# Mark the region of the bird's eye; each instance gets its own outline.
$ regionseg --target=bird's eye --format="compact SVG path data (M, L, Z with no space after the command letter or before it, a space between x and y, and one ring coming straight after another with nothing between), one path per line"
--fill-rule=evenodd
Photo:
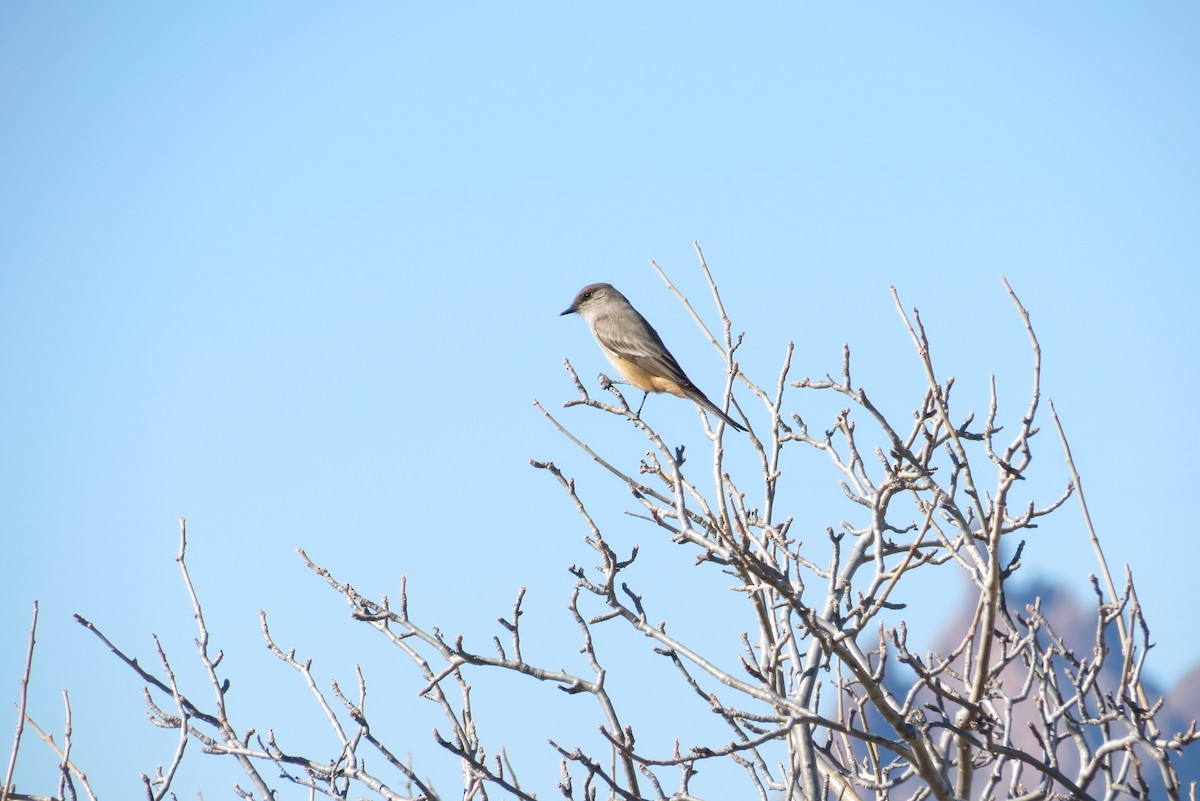
M584 299L586 300L591 298L592 294L592 292L586 292L584 295Z

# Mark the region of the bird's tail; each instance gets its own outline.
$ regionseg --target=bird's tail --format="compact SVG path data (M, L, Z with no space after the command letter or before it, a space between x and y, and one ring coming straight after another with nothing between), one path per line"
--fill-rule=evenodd
M742 432L747 432L746 427L736 421L707 398L704 394L697 393L698 397L692 398L700 405L720 418L730 426L736 430Z

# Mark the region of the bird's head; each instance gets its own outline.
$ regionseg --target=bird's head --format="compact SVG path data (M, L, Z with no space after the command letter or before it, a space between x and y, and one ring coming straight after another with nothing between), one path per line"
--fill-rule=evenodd
M604 303L608 298L624 298L614 287L606 283L595 283L587 286L579 291L568 308L561 312L560 316L573 313L577 313L589 320Z

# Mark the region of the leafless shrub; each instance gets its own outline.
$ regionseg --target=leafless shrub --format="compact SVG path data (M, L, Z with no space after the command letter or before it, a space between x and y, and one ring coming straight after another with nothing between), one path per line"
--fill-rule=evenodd
M305 564L347 602L352 616L391 642L426 682L420 694L440 708L446 726L432 737L461 767L462 786L446 797L535 799L537 794L517 780L502 745L504 730L483 735L472 711L472 678L477 670L505 671L591 697L604 746L596 750L550 740L562 760L556 788L566 799L687 799L709 797L700 772L718 764L733 765L745 779L738 797L768 799L1185 798L1173 760L1198 738L1196 727L1165 733L1155 720L1163 702L1147 693L1143 677L1150 636L1132 580L1114 581L1094 532L1065 434L1052 405L1049 411L1071 475L1058 496L1037 503L1012 501L1014 486L1030 473L1034 439L1042 432L1041 353L1029 315L1005 282L1031 350L1031 389L1016 431L1001 432L995 381L983 420L952 406L953 379L939 378L921 316L894 301L924 374L925 390L903 425L887 417L853 381L848 346L837 378L791 380L791 344L773 384L760 386L738 369L739 345L702 257L722 327L718 337L691 313L729 365L726 399L739 381L760 404L746 419L759 472L742 480L727 471L722 429L710 430L711 460L693 475L683 456L634 413L615 384L601 377L604 396L594 397L567 363L578 397L566 404L625 419L640 431L650 449L633 472L620 465L630 461L583 441L539 404L545 418L631 492L640 518L676 544L679 561L726 576L745 613L739 654L726 641L682 638L652 610L655 590L632 575L640 551L618 554L568 476L550 461L531 462L557 482L580 516L596 568L573 567L569 606L589 669L574 673L532 663L524 654L523 589L486 654L410 616L405 583L396 600L367 598L300 552ZM227 689L186 564L186 528L181 528L180 564L199 628L198 651L214 699L207 704L178 686L165 651L159 646L155 671L129 656L81 616L77 619L143 679L152 720L179 733L169 762L143 778L147 799L165 798L179 763L196 750L237 759L249 780L240 797L276 798L278 782L303 788L310 797L439 798L400 755L411 746L377 740L365 707L368 669L357 669L352 692L317 684L308 661L275 644L263 614L262 633L274 655L298 674L335 735L339 750L319 757L285 752L274 734L234 729L224 695ZM1074 497L1080 505L1097 557L1094 640L1086 651L1070 649L1036 601L1018 609L1006 602L1005 586L1019 566L1027 532ZM594 635L601 626L625 629L629 648L648 648L658 655L725 732L718 740L681 730L671 751L657 754L637 741L630 711L609 690L606 656ZM856 519L820 532L825 547L806 546L786 508L782 454L799 447L824 457ZM964 577L972 589L974 610L949 650L919 654L911 650L898 587L944 585ZM788 412L793 391L838 396L845 407L825 429ZM74 797L69 757L67 741L58 798Z

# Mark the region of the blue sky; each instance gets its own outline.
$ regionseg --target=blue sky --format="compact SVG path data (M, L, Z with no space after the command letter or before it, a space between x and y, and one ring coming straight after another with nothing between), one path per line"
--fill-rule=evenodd
M138 773L167 758L173 741L143 722L137 683L69 618L79 611L146 659L159 632L181 666L192 660L190 614L174 562L178 516L189 518L192 564L217 638L247 682L245 726L291 720L304 689L262 649L257 610L267 609L283 642L317 657L324 676L348 682L353 663L396 658L345 619L344 606L299 564L297 546L368 593L394 593L404 573L429 622L487 637L521 584L550 637L539 647L552 663L578 644L564 611L571 563L588 562L580 524L559 490L526 462L551 458L594 493L615 540L647 545L657 533L621 516L629 501L531 407L535 398L555 410L574 393L560 363L569 356L586 380L607 368L580 320L557 316L584 283L613 282L652 320L694 379L713 394L722 368L647 263L656 259L707 315L711 312L691 242L702 245L737 329L748 332L740 364L761 383L771 383L790 340L796 377L837 372L843 341L855 350L855 378L902 420L919 400L920 370L887 288L923 312L941 373L957 377L961 403L982 412L994 373L1010 428L1027 405L1029 348L999 278L1006 275L1030 311L1044 351L1043 389L1062 414L1111 563L1131 565L1158 644L1148 669L1169 684L1200 658L1190 614L1178 605L1200 555L1193 529L1198 264L1200 12L1194 4L1013 3L986 7L925 3L761 4L397 4L5 4L0 10L0 367L6 375L0 429L0 528L9 575L0 592L0 683L15 700L32 600L42 603L32 712L57 729L63 688L71 689L79 760L109 798L136 791ZM1026 575L1065 581L1084 599L1094 564L1074 505L1041 527L1024 554ZM631 429L577 408L559 418L633 462L642 449ZM704 450L695 414L675 398L651 398L644 414L672 440ZM848 515L828 474L797 475L816 532ZM1046 417L1030 493L1048 500L1066 484L1066 467ZM16 779L29 790L51 774L29 742ZM213 794L230 786L225 773L190 777ZM798 394L795 409L818 423L823 407ZM452 787L458 770L446 760L429 771ZM422 718L410 747L419 754L430 726Z

